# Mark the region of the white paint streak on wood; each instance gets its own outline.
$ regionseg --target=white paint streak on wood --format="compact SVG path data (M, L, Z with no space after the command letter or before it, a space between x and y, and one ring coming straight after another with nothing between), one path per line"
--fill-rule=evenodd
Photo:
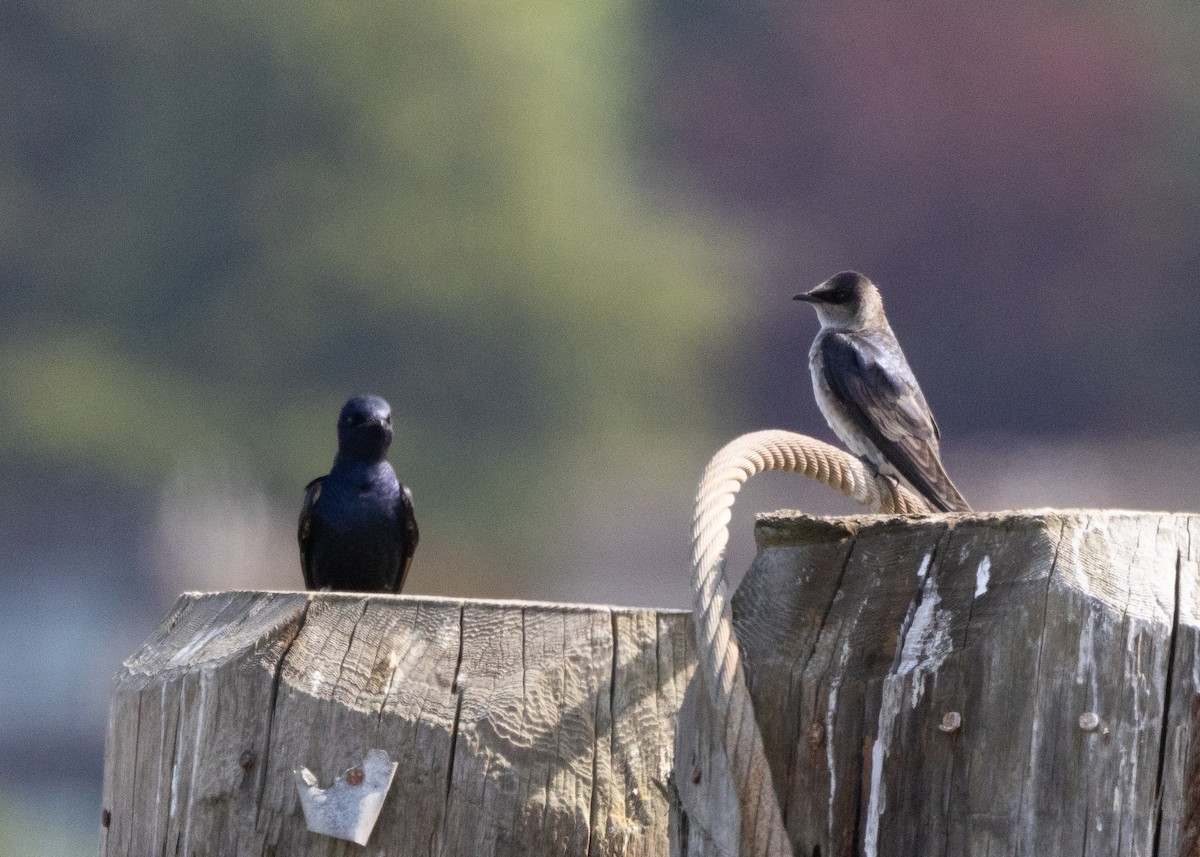
M896 719L899 713L903 696L903 687L898 676L890 676L884 683L882 702L876 728L876 736L872 746L870 778L863 851L865 857L877 857L880 823L887 808L886 787L883 780L884 767Z
M829 779L828 802L828 827L831 837L834 825L834 799L837 787L837 772L834 755L834 745L831 738L835 733L835 720L836 716L839 682L835 677L830 690L826 712L825 727L825 737L826 763Z
M1098 617L1093 613L1088 613L1083 618L1079 638L1075 681L1076 685L1086 685L1088 689L1086 705L1088 710L1095 708L1099 697L1097 682L1097 667L1094 657L1096 646L1095 634Z
M924 694L926 677L934 675L953 649L949 631L950 613L938 608L941 602L936 579L930 578L925 581L920 603L912 605L902 627L899 663L884 679L881 702L871 756L870 780L864 837L864 856L877 857L880 824L887 807L886 786L883 779L884 768L907 686L910 707L916 709Z
M924 694L927 678L932 676L936 680L938 670L953 650L953 642L949 632L951 615L947 610L938 609L941 602L936 580L931 579L926 582L922 599L915 611L908 631L904 634L901 660L896 672L896 678L901 679L911 676L910 697L911 707L915 708Z
M156 828L159 822L158 817L161 809L164 773L164 767L161 763L158 768L158 774L155 792L155 802ZM166 747L166 718L162 717L160 722L159 747ZM160 692L159 708L164 713L167 709L167 697L165 684ZM172 800L169 812L174 813L174 802Z
M974 593L974 597L978 598L987 593L990 577L991 561L990 557L985 555L977 567L976 572L976 584Z
M933 552L931 551L925 554L918 569L917 574L918 578L924 579L926 576L932 561L933 556Z
M177 758L172 763L171 783L170 806L169 814L172 819L175 817L177 808L179 789L179 762Z
M197 791L197 778L202 768L201 751L201 743L205 735L205 718L207 707L208 682L205 669L201 669L198 676L199 688L199 697L195 710L194 738L192 750L191 775L189 786L189 795L195 795ZM190 849L190 839L192 827L192 819L190 813L184 820L182 840L182 854L187 855L193 853ZM177 659L172 657L171 664L179 663Z

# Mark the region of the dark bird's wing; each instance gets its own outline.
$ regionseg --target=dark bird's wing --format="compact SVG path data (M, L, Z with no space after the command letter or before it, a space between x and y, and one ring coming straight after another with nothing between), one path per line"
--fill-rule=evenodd
M310 590L315 588L311 569L312 549L313 543L316 535L317 525L314 514L314 507L322 491L325 477L318 477L306 485L306 492L298 524L298 537L301 559L302 570L306 588Z
M924 498L941 511L970 511L970 507L949 478L941 463L938 450L939 431L925 400L898 350L893 355L877 347L868 337L830 331L825 335L821 350L826 381L850 418L886 459Z
M397 521L400 532L401 561L399 574L391 591L395 593L401 592L407 577L412 560L419 541L419 531L415 517L413 496L411 490L401 483L401 493Z

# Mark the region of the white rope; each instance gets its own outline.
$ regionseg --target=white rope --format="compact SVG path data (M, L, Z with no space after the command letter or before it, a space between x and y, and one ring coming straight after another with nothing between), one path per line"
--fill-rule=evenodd
M700 662L738 796L741 824L742 854L757 857L793 857L746 681L735 634L724 571L729 522L736 494L748 479L768 469L797 472L833 487L875 512L904 514L929 512L928 506L919 498L840 449L807 436L775 429L742 435L729 443L712 458L701 479L695 502L692 532L693 606Z

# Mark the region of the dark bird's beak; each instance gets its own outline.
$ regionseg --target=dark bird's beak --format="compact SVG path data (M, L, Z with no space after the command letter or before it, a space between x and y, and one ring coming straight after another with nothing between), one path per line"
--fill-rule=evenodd
M793 300L802 301L815 304L823 302L820 297L812 293L802 293L794 296Z

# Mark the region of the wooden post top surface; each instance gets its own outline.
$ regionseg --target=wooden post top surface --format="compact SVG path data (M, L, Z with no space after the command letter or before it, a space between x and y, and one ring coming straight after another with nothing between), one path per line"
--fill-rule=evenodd
M690 614L687 610L509 599L470 599L420 595L278 590L229 590L209 592L190 591L181 593L171 611L137 652L123 662L122 671L130 678L161 675L164 671L202 669L242 655L259 640L295 623L323 620L329 611L334 615L352 605L369 625L388 612L411 615L410 624L426 624L435 620L458 626L462 614L469 609L471 618L483 624L515 615L544 617L554 614L580 621L584 617L599 618L653 615L668 621L686 621Z

